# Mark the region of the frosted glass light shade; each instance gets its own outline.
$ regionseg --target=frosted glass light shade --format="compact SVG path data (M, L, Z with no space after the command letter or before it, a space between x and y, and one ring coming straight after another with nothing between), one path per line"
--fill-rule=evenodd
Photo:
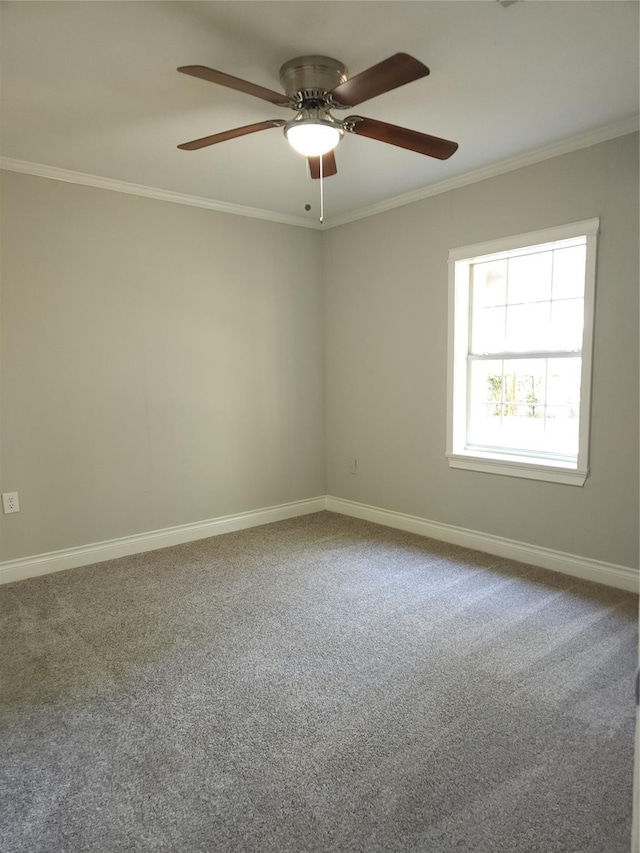
M339 128L327 123L299 122L285 128L285 133L288 141L294 149L304 156L320 156L335 148L340 140L342 134Z

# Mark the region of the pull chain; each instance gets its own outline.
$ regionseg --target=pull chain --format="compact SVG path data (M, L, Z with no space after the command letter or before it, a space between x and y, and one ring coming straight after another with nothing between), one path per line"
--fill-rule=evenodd
M320 155L319 159L320 185L320 223L323 224L324 218L324 205L323 182L323 155Z

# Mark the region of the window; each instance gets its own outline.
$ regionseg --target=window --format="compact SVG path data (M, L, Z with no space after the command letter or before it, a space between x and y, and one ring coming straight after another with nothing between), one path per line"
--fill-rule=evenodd
M589 414L596 247L599 219L450 250L449 345L447 456L451 467L580 485L584 484L588 471Z

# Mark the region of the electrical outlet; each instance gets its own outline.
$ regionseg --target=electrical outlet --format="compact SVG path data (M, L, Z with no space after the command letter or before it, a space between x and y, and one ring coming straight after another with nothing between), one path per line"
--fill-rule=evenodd
M8 493L3 493L2 496L3 508L4 514L7 514L19 512L19 507L18 492L10 492Z
M357 459L355 458L348 458L348 470L350 474L354 474L354 476L357 472Z

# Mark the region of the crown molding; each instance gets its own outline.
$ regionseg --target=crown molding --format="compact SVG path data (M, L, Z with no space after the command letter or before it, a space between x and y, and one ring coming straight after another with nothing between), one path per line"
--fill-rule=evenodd
M380 213L497 176L552 158L638 131L640 125L638 116L634 116L563 139L559 141L489 165L371 205L332 218L325 223L325 228L332 228Z
M371 216L515 170L570 152L638 131L639 127L639 116L633 116L559 141L419 189L333 217L323 224L304 218L171 191L36 163L0 156L0 169L165 201L294 226L317 230L325 230Z
M215 211L305 228L320 229L320 224L301 217L292 216L271 211L234 204L198 196L194 196L114 179L6 157L0 157L0 169L77 184L164 201L208 209Z

